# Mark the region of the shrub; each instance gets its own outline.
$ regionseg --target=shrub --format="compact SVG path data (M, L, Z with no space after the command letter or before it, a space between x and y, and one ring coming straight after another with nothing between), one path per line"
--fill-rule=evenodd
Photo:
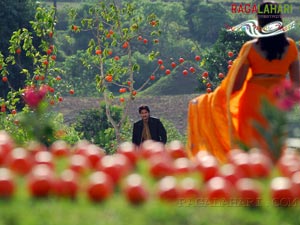
M90 109L81 111L77 117L76 121L73 125L76 131L82 134L82 138L87 140L104 148L105 148L108 153L112 152L115 145L113 140L116 139L112 125L108 121L105 108L105 104L101 101L99 109ZM115 121L119 121L121 117L121 109L116 106L111 106L111 115Z
M28 120L28 117L25 118L27 126L20 124L20 118L25 117L25 112L21 112L16 115L3 113L0 113L0 130L4 130L12 136L15 142L19 145L24 145L32 140L36 140L36 136L30 133L33 131L28 129L28 125L33 127L32 120ZM74 144L80 140L81 138L80 134L71 126L64 124L63 114L59 113L49 112L43 116L41 120L41 118L36 122L38 122L36 127L43 127L41 124L42 120L46 121L48 121L52 131L53 135L52 139L47 143L43 142L44 144L49 145L51 144L53 140L58 139L66 140L65 141L70 144Z
M186 140L186 139L185 135L182 135L177 129L173 123L163 118L161 118L162 123L163 123L165 128L167 132L168 143L169 142L173 140L178 140L185 144Z

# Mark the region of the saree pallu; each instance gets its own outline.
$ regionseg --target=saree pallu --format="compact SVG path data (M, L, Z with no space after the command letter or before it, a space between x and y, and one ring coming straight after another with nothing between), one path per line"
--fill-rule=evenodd
M250 43L245 43L241 49L238 56L229 70L226 77L216 89L212 93L202 94L189 102L188 110L187 133L187 149L189 157L193 158L200 150L208 151L214 155L220 161L225 162L227 153L232 149L236 147L235 140L240 139L237 131L239 110L239 102L245 91L247 85L247 81L252 77L251 69L249 69L246 80L241 90L232 94L232 91L235 79L241 67L247 58L251 45Z

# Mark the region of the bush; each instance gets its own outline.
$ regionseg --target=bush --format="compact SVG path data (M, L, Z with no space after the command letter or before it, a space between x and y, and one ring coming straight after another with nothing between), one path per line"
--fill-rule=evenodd
M173 140L178 140L185 144L186 140L186 139L185 135L182 135L177 129L173 123L163 118L161 118L162 123L163 123L165 128L167 132L168 143L169 142Z
M108 154L109 153L113 152L116 144L114 140L116 140L114 129L108 120L105 110L105 104L101 101L99 109L92 109L81 111L77 117L76 121L73 125L76 131L82 134L82 138L87 140L104 148ZM118 106L112 106L111 110L113 119L118 122L120 120L122 111Z
M31 141L31 140L35 140L36 136L32 136L26 126L22 126L19 119L25 115L24 112L21 112L16 115L3 113L0 114L0 130L4 130L11 135L15 142L19 145L23 145ZM64 122L63 114L59 113L59 114L53 112L49 112L46 116L45 114L43 119L46 121L51 121L51 128L53 131L53 139L47 144L50 145L53 140L57 138L64 140L70 144L74 144L80 140L81 138L80 134L72 127L66 125ZM27 120L28 126L32 125L32 121ZM46 144L48 143L43 143Z

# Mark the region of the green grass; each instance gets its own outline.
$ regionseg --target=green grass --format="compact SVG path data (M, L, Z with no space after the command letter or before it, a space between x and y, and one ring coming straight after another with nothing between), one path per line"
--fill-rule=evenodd
M45 225L49 224L54 225L79 225L92 224L121 225L129 224L133 225L148 224L162 224L166 225L197 224L244 225L299 225L300 219L297 215L300 211L300 207L288 208L279 208L272 206L266 206L258 208L250 208L234 206L208 206L197 204L197 201L182 204L176 203L172 204L161 202L157 200L151 200L143 205L135 207L126 202L122 196L117 194L104 203L98 204L94 204L82 198L74 201L53 198L36 200L27 198L16 198L10 201L0 201L0 225Z
M284 209L278 208L267 208L255 209L236 207L202 207L196 206L182 207L153 201L141 206L135 207L130 206L124 201L116 196L104 204L92 204L88 202L81 202L46 200L19 202L15 201L2 204L1 201L0 224L31 225L46 225L51 224L56 225L80 225L91 224L122 225L129 224L133 225L148 224L162 224L166 225L197 224L243 225L280 225L284 224L291 225L296 225L300 223L299 217L297 215L299 212L299 208Z

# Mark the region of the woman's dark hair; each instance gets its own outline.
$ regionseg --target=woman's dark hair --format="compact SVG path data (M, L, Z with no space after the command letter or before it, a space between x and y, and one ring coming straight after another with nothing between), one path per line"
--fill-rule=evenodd
M138 110L140 114L142 110L147 110L149 114L150 112L150 110L148 106L146 105L141 105L138 109Z
M268 37L262 37L258 38L258 42L260 45L262 50L267 52L266 58L270 61L274 59L281 59L283 53L285 49L285 47L289 45L289 43L285 35L285 33L280 34ZM282 23L281 13L276 10L273 13L274 9L269 12L269 10L272 6L277 8L278 10L279 5L276 3L272 1L268 2L265 2L261 4L260 3L259 9L257 15L259 27L263 27L268 24L275 21L281 21ZM267 7L268 9L265 8Z

